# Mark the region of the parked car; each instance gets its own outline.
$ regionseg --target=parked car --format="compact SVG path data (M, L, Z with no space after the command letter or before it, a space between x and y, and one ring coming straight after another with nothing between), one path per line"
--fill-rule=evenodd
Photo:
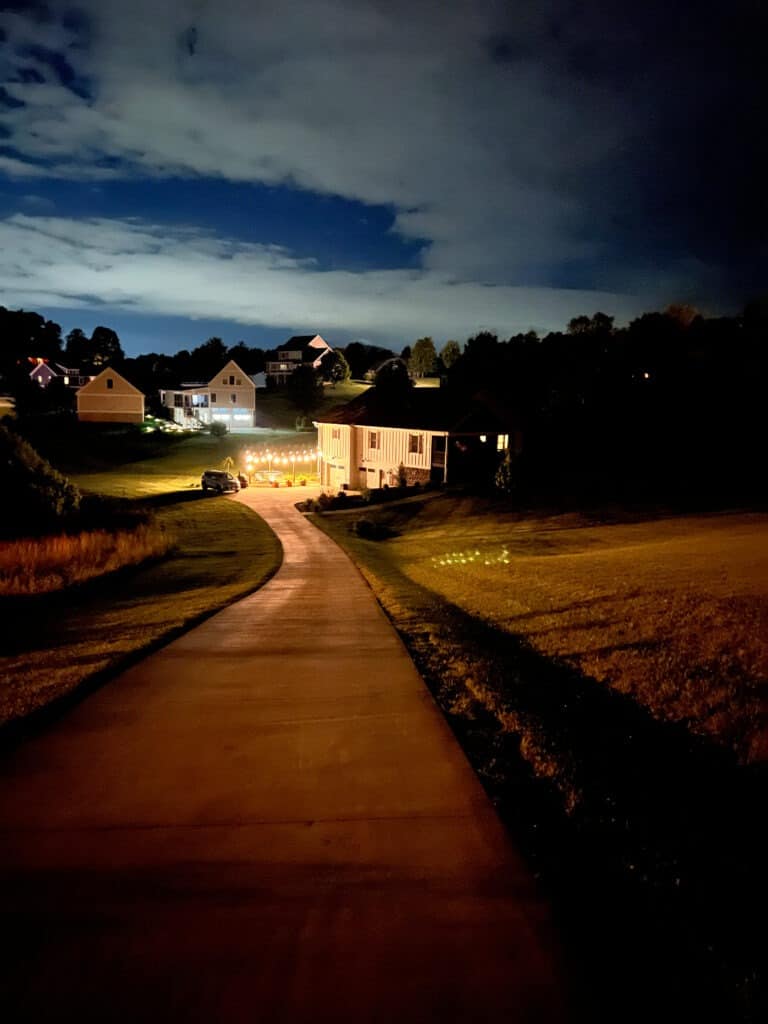
M239 491L240 485L237 478L232 474L228 472L219 470L207 470L203 472L201 479L201 484L203 491L212 491L220 494Z

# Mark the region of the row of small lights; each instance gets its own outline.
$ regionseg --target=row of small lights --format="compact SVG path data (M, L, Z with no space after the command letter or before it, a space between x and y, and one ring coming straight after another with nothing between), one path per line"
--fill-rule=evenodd
M320 449L312 450L301 450L284 452L268 450L261 452L253 452L249 450L244 453L246 467L250 472L256 464L282 465L286 466L298 462L311 462L321 454Z
M481 554L480 550L457 551L438 556L432 556L432 563L434 567L458 566L476 563L491 566L501 564L509 564L509 551L504 547L499 555Z

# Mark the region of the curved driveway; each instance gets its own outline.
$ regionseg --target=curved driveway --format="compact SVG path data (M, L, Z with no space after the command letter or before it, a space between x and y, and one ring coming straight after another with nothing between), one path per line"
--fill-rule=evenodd
M15 1021L319 1022L551 1022L562 1018L545 913L536 900L529 877L404 648L360 576L343 553L292 508L298 492L249 490L237 498L256 508L279 533L286 555L280 572L260 591L230 607L125 673L7 758L0 790L0 863L5 933L14 947L2 960L4 1020Z

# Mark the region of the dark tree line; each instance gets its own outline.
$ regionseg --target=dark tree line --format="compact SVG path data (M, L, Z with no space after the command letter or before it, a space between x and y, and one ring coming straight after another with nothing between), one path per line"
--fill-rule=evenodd
M471 338L446 374L448 386L459 396L485 391L503 401L519 421L525 446L511 477L521 488L546 493L630 499L730 495L736 500L765 492L762 466L768 434L764 409L765 372L768 367L768 308L754 303L738 318L703 318L687 307L671 307L664 313L647 313L620 330L614 327L612 318L600 313L573 319L565 332L553 332L540 339L533 331L503 340L485 331Z
M762 466L767 438L764 391L768 358L768 302L751 303L738 317L704 318L685 305L645 314L618 330L604 313L573 318L565 330L540 337L533 330L506 339L481 331L463 345L448 341L438 354L431 339L424 337L402 351L414 374L438 373L458 400L485 390L511 410L524 436L523 453L508 475L511 484L544 492L603 495L618 497L708 493L753 494L764 487ZM154 402L160 389L211 379L228 359L233 359L249 374L261 373L274 353L239 342L230 348L215 337L190 350L169 355L152 353L126 359L115 331L98 326L89 337L76 328L63 339L60 326L34 312L0 309L0 387L14 394L22 413L71 408L73 394L57 382L43 390L29 380L30 359L43 358L90 373L115 364ZM325 360L328 379L361 378L394 355L389 349L354 341L338 351L346 359ZM316 383L296 381L297 405L311 406Z

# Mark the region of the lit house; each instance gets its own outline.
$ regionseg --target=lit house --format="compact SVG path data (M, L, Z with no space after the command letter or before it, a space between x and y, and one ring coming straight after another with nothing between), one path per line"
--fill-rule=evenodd
M403 402L384 403L372 388L341 408L333 410L317 421L321 485L332 490L348 487L355 489L398 486L402 474L408 484L431 481L437 483L487 477L493 474L502 453L509 450L519 454L522 444L521 434L508 410L502 407L489 396L481 395L458 402L441 389L413 389Z
M142 423L144 419L144 394L113 368L108 367L79 388L76 394L77 414L79 420L85 422L109 422Z
M310 365L313 369L320 370L322 361L332 350L331 346L319 335L307 335L305 336L293 336L278 350L276 359L268 361L266 365L266 376L276 384L280 385L285 384L297 367L304 365Z
M94 377L81 374L79 369L68 368L58 363L49 363L47 359L39 358L29 360L35 364L29 374L30 379L45 389L53 381L59 379L66 387L79 388Z
M176 389L160 390L161 404L170 410L174 421L186 427L192 427L209 424L215 421L224 423L230 430L254 427L255 423L255 382L232 359L206 384L182 386Z

